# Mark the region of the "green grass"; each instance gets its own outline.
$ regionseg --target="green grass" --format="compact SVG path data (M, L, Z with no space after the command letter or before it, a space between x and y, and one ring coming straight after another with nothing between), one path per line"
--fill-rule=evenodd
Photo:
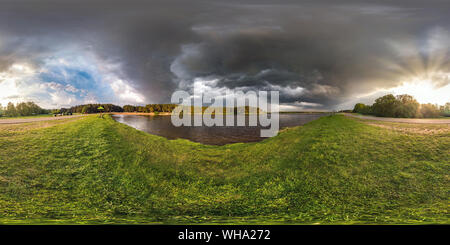
M38 114L40 115L25 116L9 117L4 116L0 116L0 120L5 119L22 119L33 118L48 117L52 117L55 115L51 114Z
M24 119L33 118L50 117L54 117L54 114L38 114L40 115L23 116L12 117L0 116L0 120L5 119ZM73 113L73 115L81 115L81 113ZM67 116L66 114L65 116Z
M0 224L52 224L157 223L180 224L194 223L271 224L407 224L450 223L448 212L449 206L450 137L448 133L428 135L408 134L365 124L357 120L336 115L323 117L306 125L284 130L278 136L261 142L220 146L208 146L184 140L170 140L142 132L114 121L108 116L104 119L93 116L46 125L46 128L35 128L25 125L0 127Z
M413 117L409 118L401 117L388 117L391 118L408 119L449 119L450 117L448 116L444 116L440 115L437 117ZM369 114L356 113L354 112L348 113L347 111L347 114L351 114L361 116L375 117L379 117L384 118L381 116L377 116Z

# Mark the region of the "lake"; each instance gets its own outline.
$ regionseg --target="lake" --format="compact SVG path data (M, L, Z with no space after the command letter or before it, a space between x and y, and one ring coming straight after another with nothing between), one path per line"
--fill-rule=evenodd
M152 134L165 137L169 139L174 139L181 138L205 144L214 145L223 145L232 143L247 142L255 142L263 140L264 138L260 137L260 130L266 128L259 126L222 126L206 127L208 126L190 127L185 126L177 127L173 126L170 116L153 116L131 115L111 115L116 121L127 125L142 131ZM321 113L313 113L309 114L303 113L281 113L279 116L279 121L280 129L287 127L290 127L302 125L329 114ZM248 115L245 121L248 122Z

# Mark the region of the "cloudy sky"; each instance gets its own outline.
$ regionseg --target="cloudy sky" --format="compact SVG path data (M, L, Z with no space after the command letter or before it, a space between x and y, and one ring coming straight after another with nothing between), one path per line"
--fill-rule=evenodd
M414 95L420 102L443 103L450 100L450 2L446 0L359 1L355 0L295 1L219 1L211 0L199 1L187 0L179 1L51 0L0 0L0 103L27 101L34 101L47 109L94 102L123 104L168 103L173 92L180 89L192 91L195 87L213 95L228 90L279 90L283 109L320 110L352 108L355 102L372 103L374 98L389 93L408 93Z

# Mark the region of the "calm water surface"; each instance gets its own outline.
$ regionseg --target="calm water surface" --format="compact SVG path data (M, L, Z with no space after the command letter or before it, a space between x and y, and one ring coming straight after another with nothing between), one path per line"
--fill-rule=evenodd
M113 118L117 121L148 133L165 137L171 139L184 138L196 142L212 145L223 145L232 143L261 141L266 138L260 137L260 130L265 128L258 126L233 126L222 126L208 127L204 126L196 127L185 127L187 126L176 127L172 125L170 116L155 116L121 115L113 115ZM312 114L294 113L290 113L288 114L279 114L280 121L280 129L287 127L299 126L326 115L328 115L323 113ZM245 121L248 122L248 117Z

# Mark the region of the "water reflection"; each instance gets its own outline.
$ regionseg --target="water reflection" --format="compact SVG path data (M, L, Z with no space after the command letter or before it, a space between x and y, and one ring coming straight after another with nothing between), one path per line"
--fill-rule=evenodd
M263 140L264 138L260 137L260 130L267 127L253 126L222 126L208 127L204 126L196 127L185 127L187 126L176 127L172 125L170 116L152 116L130 115L113 115L113 118L117 121L125 124L142 131L172 139L182 138L205 144L216 145L221 145L242 142L254 142ZM279 116L280 128L298 126L319 118L327 114L314 114L291 113L287 114L280 114ZM248 122L248 116L245 121ZM224 115L224 123L226 119Z

